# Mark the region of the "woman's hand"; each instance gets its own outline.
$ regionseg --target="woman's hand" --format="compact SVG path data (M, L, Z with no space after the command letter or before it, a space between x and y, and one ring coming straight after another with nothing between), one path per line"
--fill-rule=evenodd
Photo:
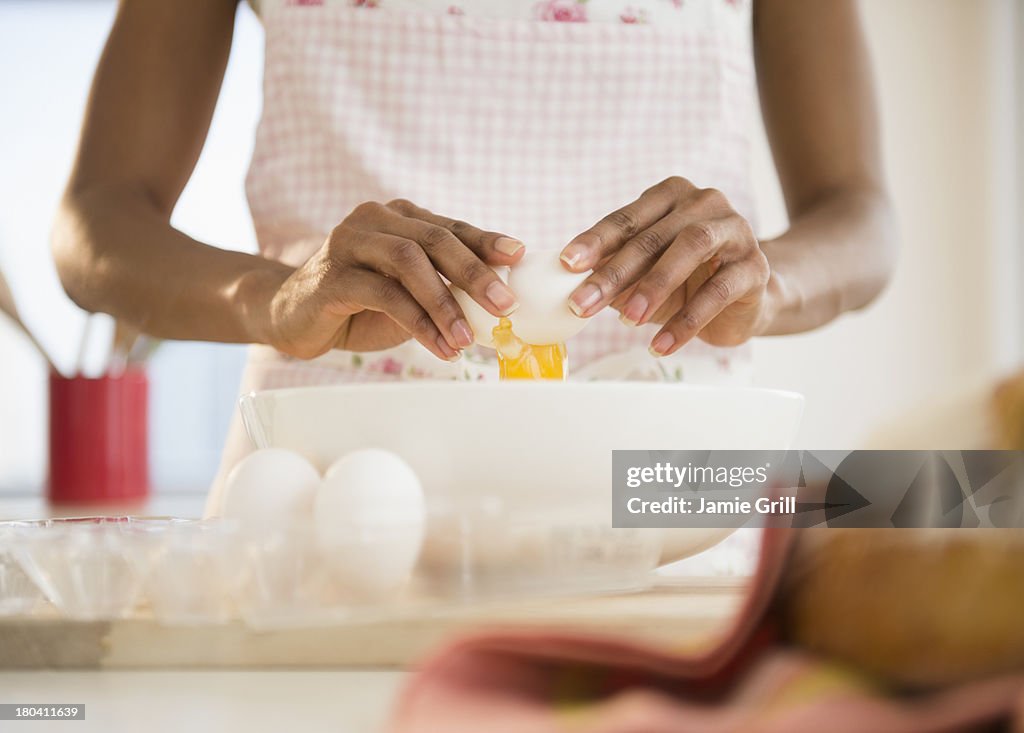
M580 317L590 317L608 304L620 312L622 321L632 326L652 322L664 325L651 342L652 353L659 356L671 354L695 336L715 345L736 345L762 332L770 320L772 308L767 293L770 272L768 262L748 222L733 210L723 193L713 189L701 189L681 177L671 177L644 192L636 201L606 216L594 226L576 237L560 255L567 268L577 272L594 268L594 272L570 295L570 307Z
M285 279L274 295L269 310L269 343L285 353L308 359L336 348L358 351L372 351L395 346L413 337L441 359L452 360L474 341L474 335L462 311L441 276L460 287L493 316L509 315L517 306L515 296L488 265L509 265L522 258L523 243L494 232L485 232L463 222L441 217L401 199L385 204L363 203L333 230L318 252Z

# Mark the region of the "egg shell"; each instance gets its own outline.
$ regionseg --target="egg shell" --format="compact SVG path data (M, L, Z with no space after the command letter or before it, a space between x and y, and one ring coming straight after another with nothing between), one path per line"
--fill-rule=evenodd
M307 459L295 452L277 448L266 448L253 451L236 464L226 479L222 515L255 525L287 525L309 521L315 496L321 479L317 470Z
M563 343L584 328L588 321L574 315L567 304L571 293L589 276L590 272L574 273L567 270L561 261L557 250L527 252L510 271L508 283L519 300L520 306L510 317L513 332L526 343L536 345Z
M425 532L426 514L423 492L418 477L401 457L389 451L378 449L362 449L346 455L330 467L316 494L313 513L315 534L320 551L335 577L350 596L376 598L401 588L409 578L418 560Z
M514 334L527 343L537 345L563 343L585 327L588 320L576 317L568 307L568 296L591 272L573 273L565 268L560 259L558 250L528 250L518 263L509 268L493 268L516 294L520 307L509 316ZM473 331L477 343L494 349L492 333L499 319L489 313L461 289L451 285L452 292L467 318Z
M465 291L453 285L449 288L463 311L470 326L473 331L476 343L491 348L495 348L492 336L493 329L498 325L498 318L490 314ZM509 267L492 268L504 282L508 283Z

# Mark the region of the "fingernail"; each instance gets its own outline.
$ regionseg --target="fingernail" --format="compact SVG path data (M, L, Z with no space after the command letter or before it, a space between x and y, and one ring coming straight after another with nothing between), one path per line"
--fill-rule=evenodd
M586 283L571 295L569 302L569 306L573 313L579 317L583 317L587 310L599 302L602 296L600 288L596 285L592 283Z
M507 255L514 255L525 246L521 241L508 237L500 237L494 242L494 249Z
M636 326L643 318L649 306L649 301L645 296L639 293L636 293L630 297L622 311L620 319L629 325Z
M451 328L452 334L456 342L459 346L464 348L473 344L474 340L474 335L467 322L461 319L459 319L453 323Z
M503 315L508 315L515 310L518 305L515 295L509 287L502 282L496 280L486 287L485 295Z
M461 355L449 345L443 336L438 336L436 343L439 349L448 361L456 361Z
M649 350L652 355L656 357L664 356L675 344L675 338L671 333L665 332L658 335L653 341Z
M582 259L585 253L585 249L582 245L576 244L569 244L559 258L570 268L574 268Z

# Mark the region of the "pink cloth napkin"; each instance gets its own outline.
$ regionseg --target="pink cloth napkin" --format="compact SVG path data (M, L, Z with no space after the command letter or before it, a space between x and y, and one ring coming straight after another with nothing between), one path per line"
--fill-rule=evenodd
M728 632L704 651L685 655L620 638L560 631L498 629L457 639L422 664L398 702L390 730L395 733L673 733L732 731L887 731L913 733L1002 729L1024 730L1024 676L1005 676L927 695L893 696L867 677L783 644L771 607L792 539L790 530L766 529L760 562L743 607Z

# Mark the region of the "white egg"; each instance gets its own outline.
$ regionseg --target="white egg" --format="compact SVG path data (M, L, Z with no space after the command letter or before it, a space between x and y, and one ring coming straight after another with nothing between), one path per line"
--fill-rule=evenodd
M309 521L315 496L320 480L319 472L306 458L292 451L275 448L255 450L237 463L226 478L222 515L254 525L287 525Z
M568 298L573 291L590 273L573 273L568 271L559 258L559 250L528 252L510 271L508 284L518 298L520 306L510 317L513 332L526 343L536 345L563 343L584 328L588 321L573 314L568 305Z
M491 348L495 347L492 336L493 329L498 325L498 318L489 313L466 292L453 284L450 288L456 300L462 309L474 333L476 343ZM509 267L492 268L506 284L509 276Z
M400 589L409 578L418 560L425 532L426 514L423 491L417 475L401 457L389 451L378 449L362 449L345 455L330 467L316 494L313 513L315 534L320 550L335 576L349 595L355 597L377 598Z
M537 345L562 343L578 333L587 324L587 320L576 317L568 307L568 296L590 273L570 273L561 262L558 250L527 251L517 264L509 268L494 268L516 295L520 307L510 316L513 332L526 343ZM452 291L463 310L479 344L493 348L492 331L499 321L460 289L452 285Z

